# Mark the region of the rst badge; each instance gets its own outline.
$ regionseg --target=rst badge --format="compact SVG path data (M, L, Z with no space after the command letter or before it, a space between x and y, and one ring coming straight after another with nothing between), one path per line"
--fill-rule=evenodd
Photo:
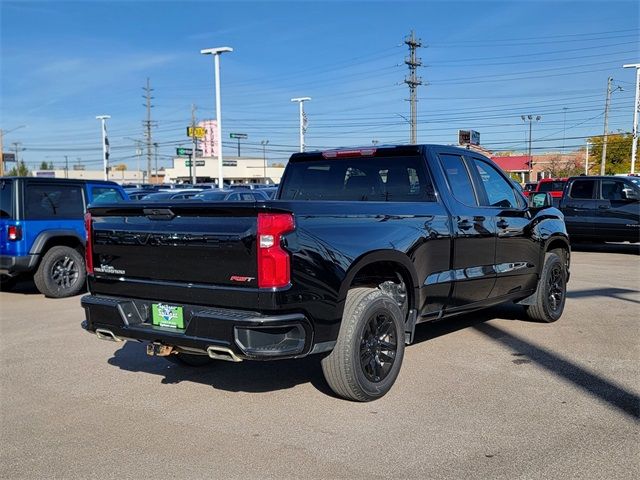
M255 277L233 275L230 277L230 281L242 283L249 283L256 279L255 278Z

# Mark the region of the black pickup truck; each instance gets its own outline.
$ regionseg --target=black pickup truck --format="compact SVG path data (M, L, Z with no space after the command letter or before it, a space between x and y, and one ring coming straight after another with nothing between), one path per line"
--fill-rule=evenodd
M262 202L197 202L102 205L90 208L86 218L88 285L90 293L81 300L87 315L82 327L102 339L115 341L132 340L147 342L147 353L197 366L212 359L233 361L295 358L322 353L322 366L327 382L340 397L366 402L383 396L391 387L399 374L406 344L412 343L416 324L507 302L523 303L531 318L552 323L562 315L569 272L570 248L562 214L552 206L548 194L532 195L531 205L494 163L473 151L433 144L302 153L291 156L275 200Z
M572 242L585 241L608 242L640 242L640 191L639 178L632 176L580 176L569 178L565 185L563 193L559 206L565 217L567 229Z

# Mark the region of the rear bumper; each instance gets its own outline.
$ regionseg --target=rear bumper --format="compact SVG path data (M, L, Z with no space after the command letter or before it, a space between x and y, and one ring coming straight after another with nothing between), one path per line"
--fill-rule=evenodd
M15 276L19 274L33 270L37 264L38 260L38 255L15 256L5 255L0 255L0 274L11 276Z
M211 347L229 350L240 359L267 360L302 357L322 350L317 347L313 349L313 328L311 322L302 314L265 315L255 312L191 305L183 305L184 330L152 325L151 315L152 304L161 302L113 297L87 295L82 298L81 302L86 314L86 320L81 324L84 329L95 334L96 329L102 338L107 331L118 339L143 341L175 347L180 351L206 354Z

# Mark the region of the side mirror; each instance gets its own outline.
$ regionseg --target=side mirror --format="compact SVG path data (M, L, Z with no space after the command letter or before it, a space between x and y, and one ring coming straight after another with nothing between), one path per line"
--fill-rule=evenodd
M553 206L551 194L547 193L534 193L529 196L529 208L547 208Z
M631 201L635 201L640 199L640 195L635 190L628 188L624 188L622 191L622 197L624 200Z

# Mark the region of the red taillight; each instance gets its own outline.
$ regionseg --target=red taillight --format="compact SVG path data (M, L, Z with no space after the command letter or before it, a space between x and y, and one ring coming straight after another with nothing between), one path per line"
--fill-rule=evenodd
M22 228L19 226L8 226L7 236L9 241L18 241L22 239Z
M322 156L326 159L331 158L344 158L366 156L373 156L376 152L376 148L362 148L360 149L340 150L336 150L326 151L322 152Z
M294 220L292 214L264 214L258 214L257 223L257 250L258 272L258 286L261 288L273 288L284 287L290 283L290 254L281 247L281 243L282 235L294 229Z
M92 219L91 215L88 211L85 215L86 242L85 249L85 258L86 270L88 274L94 274L93 262L92 239Z

